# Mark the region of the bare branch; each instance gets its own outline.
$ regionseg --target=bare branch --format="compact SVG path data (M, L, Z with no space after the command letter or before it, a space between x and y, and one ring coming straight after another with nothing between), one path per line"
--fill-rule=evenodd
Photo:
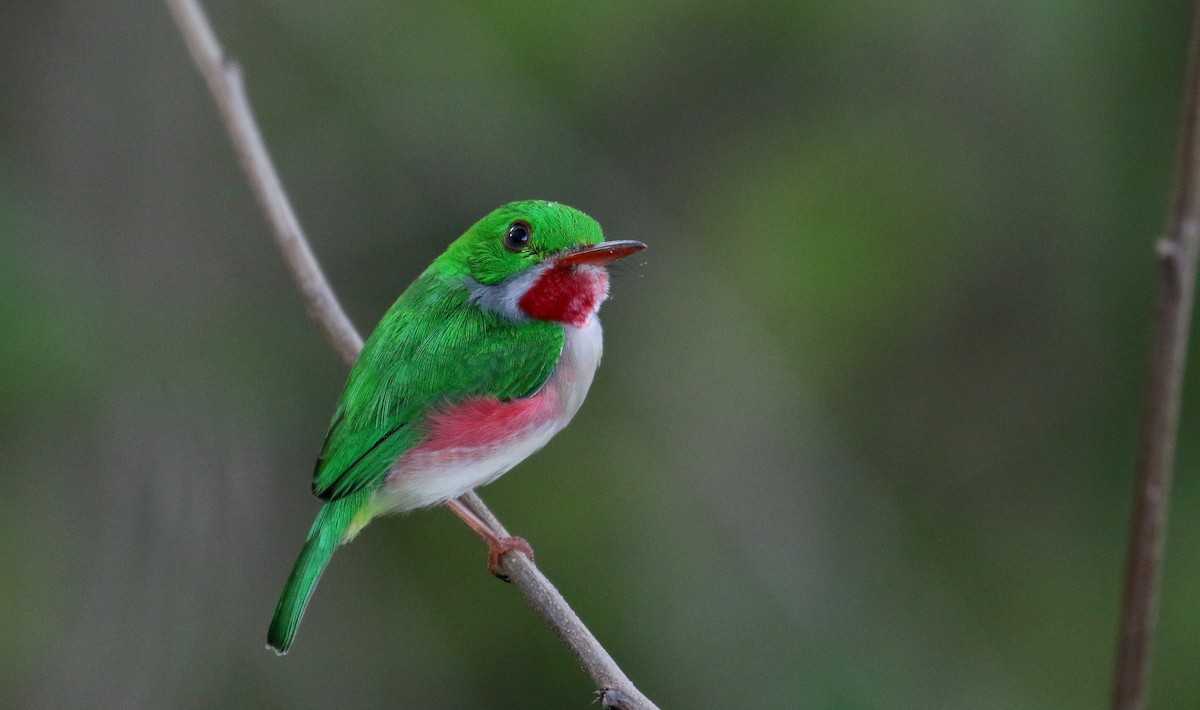
M510 582L517 586L529 604L554 631L567 646L598 687L602 699L611 697L620 699L621 705L604 705L629 710L656 708L655 704L638 690L571 608L559 592L530 559L522 554L506 554L501 559L501 564ZM502 537L510 534L473 490L459 499Z
M1154 317L1152 342L1136 468L1136 481L1112 701L1114 710L1140 710L1146 706L1156 620L1162 561L1190 321L1193 306L1200 238L1197 228L1197 207L1200 202L1200 81L1200 0L1194 6L1184 112L1178 150L1175 192L1167 230L1156 246L1160 269L1158 302Z
M330 343L348 365L354 364L363 342L339 303L308 244L265 147L245 93L239 69L224 54L199 4L194 0L166 0L195 61L219 107L243 167L272 228L277 243L291 267L312 318L322 327ZM625 710L657 710L657 706L644 695L631 682L554 587L530 559L520 554L507 554L502 559L503 569L531 606L569 648L596 685L605 707L619 707ZM474 491L462 496L462 501L502 537L509 533Z

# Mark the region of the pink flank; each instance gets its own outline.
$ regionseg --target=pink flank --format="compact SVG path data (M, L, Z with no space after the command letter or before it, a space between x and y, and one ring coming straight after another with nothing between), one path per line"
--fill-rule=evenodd
M535 319L554 321L582 328L608 294L608 273L601 267L575 266L558 264L547 269L520 299L519 305L523 312Z
M429 422L430 436L411 453L450 452L455 449L463 450L460 454L469 456L470 450L494 447L548 422L557 415L557 397L546 387L532 397L502 402L494 397L477 397L431 415Z

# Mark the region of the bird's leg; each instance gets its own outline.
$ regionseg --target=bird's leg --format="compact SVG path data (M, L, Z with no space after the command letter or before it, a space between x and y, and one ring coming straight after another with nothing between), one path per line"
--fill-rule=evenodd
M503 571L500 565L500 557L508 552L517 551L524 553L530 560L534 560L534 554L532 548L523 538L515 536L500 536L485 523L473 512L457 499L447 501L446 506L479 535L489 546L488 568L491 573L504 581L508 581L508 577Z

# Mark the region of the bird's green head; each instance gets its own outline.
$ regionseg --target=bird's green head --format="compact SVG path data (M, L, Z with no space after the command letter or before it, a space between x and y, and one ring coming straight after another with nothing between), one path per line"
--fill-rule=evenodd
M543 262L548 258L579 248L602 243L603 235L600 225L593 219L577 209L550 201L530 200L509 203L495 210L471 227L463 236L456 240L438 260L437 265L444 273L466 275L485 285L493 285Z
M608 274L605 265L646 247L637 241L603 241L602 230L596 221L574 208L548 201L521 201L504 205L479 221L449 247L430 269L439 275L460 279L459 283L470 290L470 301L481 309L518 323L529 319L546 320L582 327L593 316L608 293Z

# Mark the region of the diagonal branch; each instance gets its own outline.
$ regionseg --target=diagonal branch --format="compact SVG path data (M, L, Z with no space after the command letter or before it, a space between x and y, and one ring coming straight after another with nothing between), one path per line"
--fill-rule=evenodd
M329 342L348 365L353 365L364 342L342 308L310 248L279 179L252 114L237 65L224 54L197 0L166 0L185 41L218 106L243 167L260 204L266 214L277 243L292 270L312 318L322 327ZM624 710L657 710L657 706L637 689L536 565L522 554L508 554L500 560L506 574L536 612L561 639L595 683L603 707ZM463 496L462 501L499 535L508 535L501 523L473 491Z
M204 77L219 108L241 162L257 198L269 221L276 242L289 264L312 317L321 326L331 344L348 366L355 362L363 342L338 301L308 243L268 153L245 94L240 69L237 64L225 56L200 6L193 0L167 1L183 34L192 56Z
M1136 465L1136 483L1112 701L1114 710L1139 710L1146 706L1156 620L1162 561L1190 321L1193 307L1200 238L1197 222L1200 202L1200 9L1200 0L1194 4L1184 111L1178 149L1175 192L1166 232L1157 245L1160 273L1158 300L1153 322L1153 337Z

